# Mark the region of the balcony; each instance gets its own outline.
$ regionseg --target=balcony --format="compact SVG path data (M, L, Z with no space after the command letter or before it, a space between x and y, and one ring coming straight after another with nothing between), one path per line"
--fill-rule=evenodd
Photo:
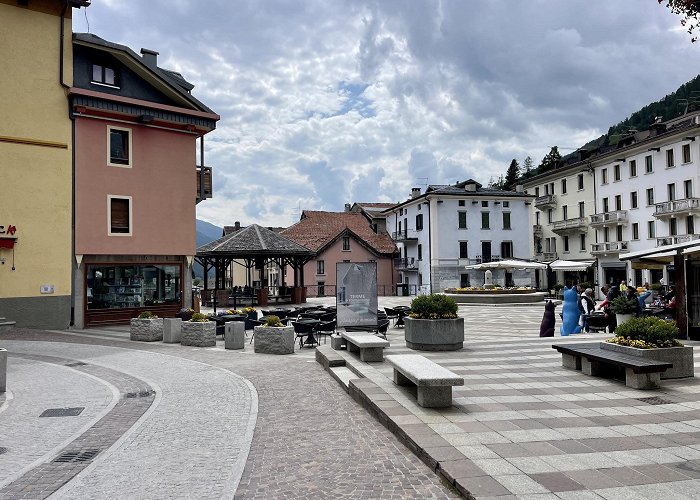
M595 243L591 245L591 254L595 255L604 254L617 254L628 251L629 245L627 241L617 241L615 242L609 242Z
M700 240L700 235L696 234L688 234L684 235L679 235L657 238L657 246L662 246L683 243L696 240Z
M573 232L586 232L588 227L588 222L586 217L578 217L580 218L567 219L559 221L552 222L552 231L558 234L560 233Z
M404 271L417 270L418 268L418 262L415 258L411 257L412 258L400 258L394 259L394 264L396 269Z
M590 225L594 227L602 227L616 225L623 225L628 223L628 212L625 210L616 210L616 211L594 214L590 216Z
M401 231L396 231L392 233L392 239L395 241L403 241L418 240L418 232L415 230L410 230L406 229Z
M557 253L555 252L550 252L544 251L546 252L542 252L542 259L546 261L550 261L557 260Z
M700 198L688 198L661 203L656 203L655 208L654 217L661 218L682 215L689 215L695 213L700 212Z
M535 208L540 209L548 209L553 208L557 205L557 200L555 195L551 194L552 195L546 195L535 198L534 204Z
M534 224L536 225L533 225L533 233L535 237L541 237L543 234L543 229L542 225L538 224Z
M486 256L478 255L473 258L467 259L469 265L481 264L484 263L500 261L502 256L496 255Z
M212 198L212 168L204 166L196 166L197 181L196 185L197 189L196 200L197 204L205 199Z

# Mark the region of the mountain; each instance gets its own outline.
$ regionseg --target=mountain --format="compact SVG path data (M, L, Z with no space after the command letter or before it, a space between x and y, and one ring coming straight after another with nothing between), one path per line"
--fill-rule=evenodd
M197 248L205 244L215 240L221 238L223 234L223 228L200 219L196 219L196 244ZM195 262L193 266L194 273L196 277L201 279L203 276L203 268L200 264ZM214 277L214 271L210 269L209 276Z

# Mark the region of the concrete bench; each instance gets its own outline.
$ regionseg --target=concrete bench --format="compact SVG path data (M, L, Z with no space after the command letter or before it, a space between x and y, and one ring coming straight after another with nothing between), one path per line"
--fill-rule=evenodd
M637 389L649 389L658 388L660 384L660 374L673 366L672 363L651 360L601 348L598 343L593 344L575 344L553 345L551 346L562 354L562 366L569 369L580 370L586 375L597 376L605 376L614 375L615 368L623 368L625 372L625 382L626 386Z
M359 353L360 360L364 362L379 362L383 361L383 349L391 345L388 341L367 333L360 333L342 332L341 335L345 339L348 352L355 352Z
M385 360L393 366L394 383L398 385L407 385L412 384L417 387L417 401L420 406L432 408L448 407L452 405L452 386L464 386L464 378L437 364L421 355L413 354L404 354L400 355L388 355Z

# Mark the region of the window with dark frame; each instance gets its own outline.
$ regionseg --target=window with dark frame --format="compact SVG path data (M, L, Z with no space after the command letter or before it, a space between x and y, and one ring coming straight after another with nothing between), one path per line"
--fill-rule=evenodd
M639 224L637 223L633 223L632 226L632 239L635 240L639 240Z
M562 194L566 194L567 192L567 181L566 179L562 179L561 182L561 190Z
M422 244L418 244L417 249L417 260L421 261L422 259Z
M578 190L583 190L584 188L584 178L583 174L579 174L578 177Z
M318 260L317 263L317 273L315 274L321 275L325 274L325 264L324 260Z
M674 217L669 220L669 233L672 237L673 236L677 235L677 219Z
M416 230L419 231L423 229L423 214L420 214L416 215Z
M511 229L511 213L509 212L503 212L502 216L503 218L503 229Z
M654 205L654 189L652 188L648 188L646 191L647 205Z
M481 229L490 229L490 213L488 212L481 212Z
M685 180L684 183L684 195L686 199L688 198L692 198L693 196L692 184L692 180Z
M468 242L466 241L460 241L459 244L459 258L464 259L468 258Z
M343 239L343 250L345 251L349 251L350 249L350 237L348 236L344 236Z
M691 149L689 144L684 144L682 147L682 151L683 163L687 163L691 162Z
M620 181L621 177L620 169L620 165L618 164L617 164L613 166L614 181Z
M96 64L92 64L92 73L91 82L105 85L114 86L118 86L118 84L115 70L112 68Z
M503 241L501 244L501 258L512 258L513 256L513 242L511 241Z
M616 238L618 242L623 241L623 226L619 225L617 226L616 227Z
M653 160L651 155L647 155L645 158L645 173L652 173L653 171Z
M564 251L565 252L569 252L569 237L568 235L564 235L563 239Z
M579 218L581 218L585 217L585 202L581 201L579 203Z
M581 235L580 233L580 245L579 247L580 251L585 251L586 249L586 234L582 233Z
M636 177L637 175L637 171L636 160L630 160L629 166L630 172L630 177Z
M109 148L110 154L109 163L119 165L130 165L130 134L129 130L110 128L109 131Z
M465 211L459 211L458 214L458 228L461 229L467 229L467 212Z
M638 192L634 191L630 193L630 204L631 208L638 208Z
M675 166L674 161L674 151L673 149L670 149L666 150L666 164L667 162L666 168L670 168Z
M652 220L647 222L648 239L649 238L654 238L655 236L655 221Z
M458 206L463 207L465 206L465 200L458 200Z
M110 200L110 233L115 234L128 234L131 232L130 223L130 200L127 198L120 198L112 197Z
M690 215L686 216L686 234L690 235L695 234L694 227L694 217L693 215Z

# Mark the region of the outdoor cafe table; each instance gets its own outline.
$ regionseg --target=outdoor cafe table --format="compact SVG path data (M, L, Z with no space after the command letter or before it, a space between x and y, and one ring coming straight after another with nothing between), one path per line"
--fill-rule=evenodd
M277 316L280 318L285 318L291 313L291 309L283 309L279 308L281 309L274 309L264 310L262 311L264 315L268 316L272 315Z
M305 340L303 345L315 345L313 344L319 345L313 333L313 329L318 326L322 322L318 319L308 318L302 318L294 322L299 323L312 325L312 329L309 333L306 340Z
M410 307L406 306L395 306L393 309L397 312L398 316L398 318L394 327L405 326L404 318L407 316L410 311Z
M307 310L302 312L301 314L302 318L309 318L313 319L320 320L321 317L327 314L331 311L320 309L315 309L313 310Z

